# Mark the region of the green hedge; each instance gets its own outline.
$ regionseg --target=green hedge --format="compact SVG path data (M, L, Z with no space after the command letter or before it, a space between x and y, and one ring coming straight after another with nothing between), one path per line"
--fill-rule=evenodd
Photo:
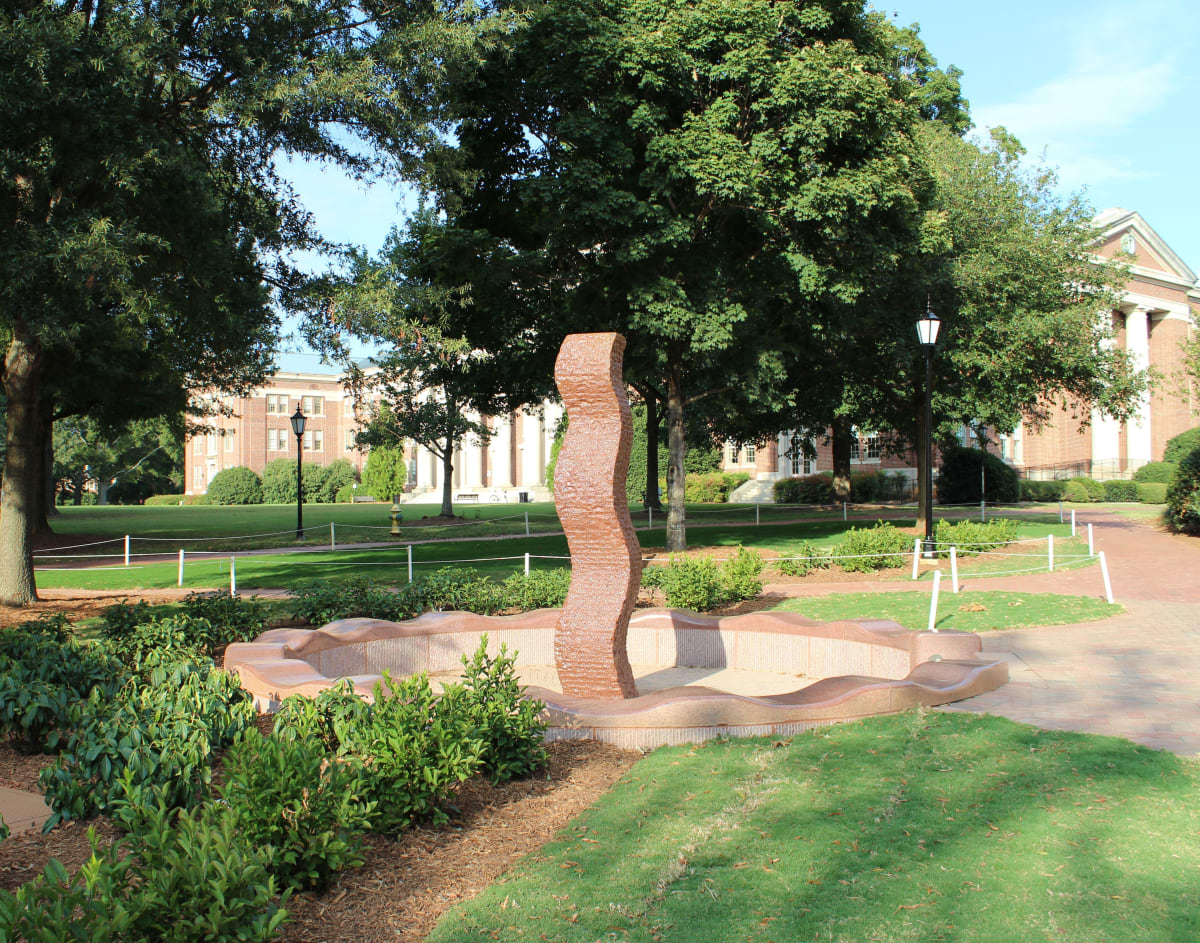
M1020 495L1022 501L1047 502L1055 502L1063 499L1066 488L1066 482L1054 480L1038 480L1022 479L1020 483Z
M1138 483L1134 481L1122 480L1108 480L1103 483L1105 494L1105 500L1111 502L1136 502L1140 500L1138 490Z
M261 504L263 500L262 483L260 477L249 468L242 465L220 470L208 485L207 494L216 505L254 505Z
M1140 482L1169 484L1178 469L1178 464L1174 462L1162 461L1148 463L1138 468L1133 475L1133 481Z
M1179 469L1166 494L1167 509L1166 514L1168 523L1175 529L1185 533L1200 534L1200 447L1197 447L1180 462Z
M803 477L794 477L777 480L773 485L774 501L779 504L830 504L834 502L834 494L831 472Z
M1157 482L1142 482L1137 484L1137 500L1145 504L1167 504L1169 485Z
M1169 439L1165 447L1163 457L1164 461L1180 464L1193 452L1200 448L1200 425Z
M171 506L184 504L186 495L180 494L164 494L162 495L153 495L145 499L144 506Z
M1063 500L1078 503L1099 502L1104 501L1106 497L1104 485L1100 482L1090 478L1081 476L1070 479L1066 484L1066 488Z

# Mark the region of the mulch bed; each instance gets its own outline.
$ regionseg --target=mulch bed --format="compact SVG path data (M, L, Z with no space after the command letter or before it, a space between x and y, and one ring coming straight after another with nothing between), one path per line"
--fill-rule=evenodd
M411 828L395 840L367 835L364 867L343 872L326 892L295 895L285 904L290 916L281 938L289 943L342 943L349 940L412 943L423 939L446 910L476 895L521 857L538 849L613 786L641 754L592 741L569 741L549 744L550 767L533 777L495 787L478 777L460 787L453 819L448 826ZM94 826L104 842L117 838L119 832L103 817L90 823L68 823L44 835L35 830L15 835L0 843L0 888L12 890L41 872L50 858L57 858L73 873L89 858L88 825ZM21 756L6 745L0 746L0 783L36 793L37 772L54 761L52 756Z

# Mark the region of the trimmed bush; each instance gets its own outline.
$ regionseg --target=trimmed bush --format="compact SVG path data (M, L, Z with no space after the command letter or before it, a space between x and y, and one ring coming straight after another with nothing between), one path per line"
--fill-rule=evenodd
M1088 490L1082 481L1077 479L1073 479L1066 482L1064 489L1062 500L1074 503L1089 503L1091 500Z
M668 607L701 612L713 609L724 601L724 590L721 569L712 558L673 558L664 566L646 568L659 571L654 575Z
M1102 483L1087 477L1080 476L1070 479L1067 483L1067 488L1063 499L1075 502L1100 502L1105 500L1105 490ZM1082 493L1084 497L1077 497Z
M1021 479L1020 484L1020 496L1022 501L1047 502L1054 502L1064 499L1064 494L1066 490L1066 482L1055 480L1041 480Z
M212 498L207 494L196 494L192 495L185 495L181 503L183 506L205 506L214 504ZM293 493L293 502L294 500L294 491Z
M1135 502L1139 500L1138 493L1138 486L1135 481L1119 480L1108 480L1103 483L1105 494L1105 500L1111 502Z
M1167 509L1166 514L1167 520L1171 527L1185 533L1200 534L1200 447L1197 447L1180 462L1179 470L1168 488L1166 496Z
M335 503L340 490L353 485L358 479L356 469L350 461L344 458L334 460L324 467L324 476L319 488L318 495L316 499L319 503Z
M225 469L217 473L209 484L207 494L214 503L220 505L250 505L261 504L263 500L262 483L258 475L246 466L239 466Z
M353 503L356 490L353 483L348 483L338 489L334 497L334 503L343 504Z
M751 478L747 473L731 473L711 472L702 474L687 474L685 482L685 500L690 503L728 503L729 493Z
M1138 468L1133 475L1133 481L1140 482L1169 484L1178 468L1178 464L1174 462L1162 461L1148 463Z
M890 524L878 520L874 527L862 529L854 527L847 531L843 540L834 551L834 556L845 556L851 558L835 560L843 570L851 572L867 572L882 569L903 566L905 562L904 554L912 549L913 539ZM887 553L890 556L874 556Z
M960 504L981 501L980 489L981 465L983 470L984 499L989 502L1015 502L1019 496L1017 471L996 456L978 449L954 446L942 449L941 456L942 460L937 481L939 504Z
M163 494L149 496L144 501L144 506L175 506L183 504L186 496L182 494Z
M777 480L773 486L774 501L780 504L829 504L834 502L834 495L831 472L803 477L796 477Z
M523 610L558 608L563 605L570 585L571 571L565 567L546 570L532 570L527 576L523 573L510 576L503 583L507 608L519 608Z
M407 480L407 466L401 449L378 447L370 450L362 475L362 486L366 493L381 501L391 502L396 494L402 493Z
M1144 504L1166 504L1169 485L1157 482L1142 482L1136 484L1137 492L1137 500Z
M1181 433L1167 441L1162 460L1180 465L1186 457L1200 447L1200 425Z

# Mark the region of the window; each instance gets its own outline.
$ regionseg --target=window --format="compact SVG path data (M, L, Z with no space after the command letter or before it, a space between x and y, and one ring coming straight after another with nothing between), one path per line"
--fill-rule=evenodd
M270 451L286 451L288 447L287 431L278 429L269 429L267 432L267 449Z
M354 408L355 404L354 398L350 396L343 397L343 416L350 417L354 416L355 410Z
M878 435L868 435L867 440L866 455L867 459L880 459L880 447Z
M745 462L750 465L756 461L756 446L752 444L745 446Z
M347 429L345 432L345 451L353 451L357 448L356 436L357 434L355 429Z
M269 394L266 398L268 414L286 414L289 412L288 405L288 397L283 394Z
M193 452L195 455L199 455L203 454L203 438L198 435L193 438Z
M789 452L791 464L791 472L793 476L814 474L815 469L815 461L808 453L815 450L811 439L802 440L799 436L792 436Z
M198 488L205 486L205 469L201 466L195 466L193 476L194 486Z
M850 443L850 457L851 461L860 461L860 444L858 436L853 434Z
M304 448L305 451L323 451L323 430L306 429L303 436Z
M303 396L301 400L301 406L303 413L307 416L319 416L324 415L324 397L316 396Z
M234 432L228 429L224 434L224 451L231 454L234 450Z
M216 438L215 434L210 432L206 434L206 441L207 453L211 455L216 453Z

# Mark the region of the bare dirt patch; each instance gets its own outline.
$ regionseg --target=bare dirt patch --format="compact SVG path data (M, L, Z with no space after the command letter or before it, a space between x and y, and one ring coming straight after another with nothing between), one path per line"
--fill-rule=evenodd
M151 604L175 601L182 599L183 592L158 591L152 592L142 591L39 590L40 600L25 607L0 606L0 628L9 627L61 612L73 623L101 615L104 609L118 602L143 600Z

